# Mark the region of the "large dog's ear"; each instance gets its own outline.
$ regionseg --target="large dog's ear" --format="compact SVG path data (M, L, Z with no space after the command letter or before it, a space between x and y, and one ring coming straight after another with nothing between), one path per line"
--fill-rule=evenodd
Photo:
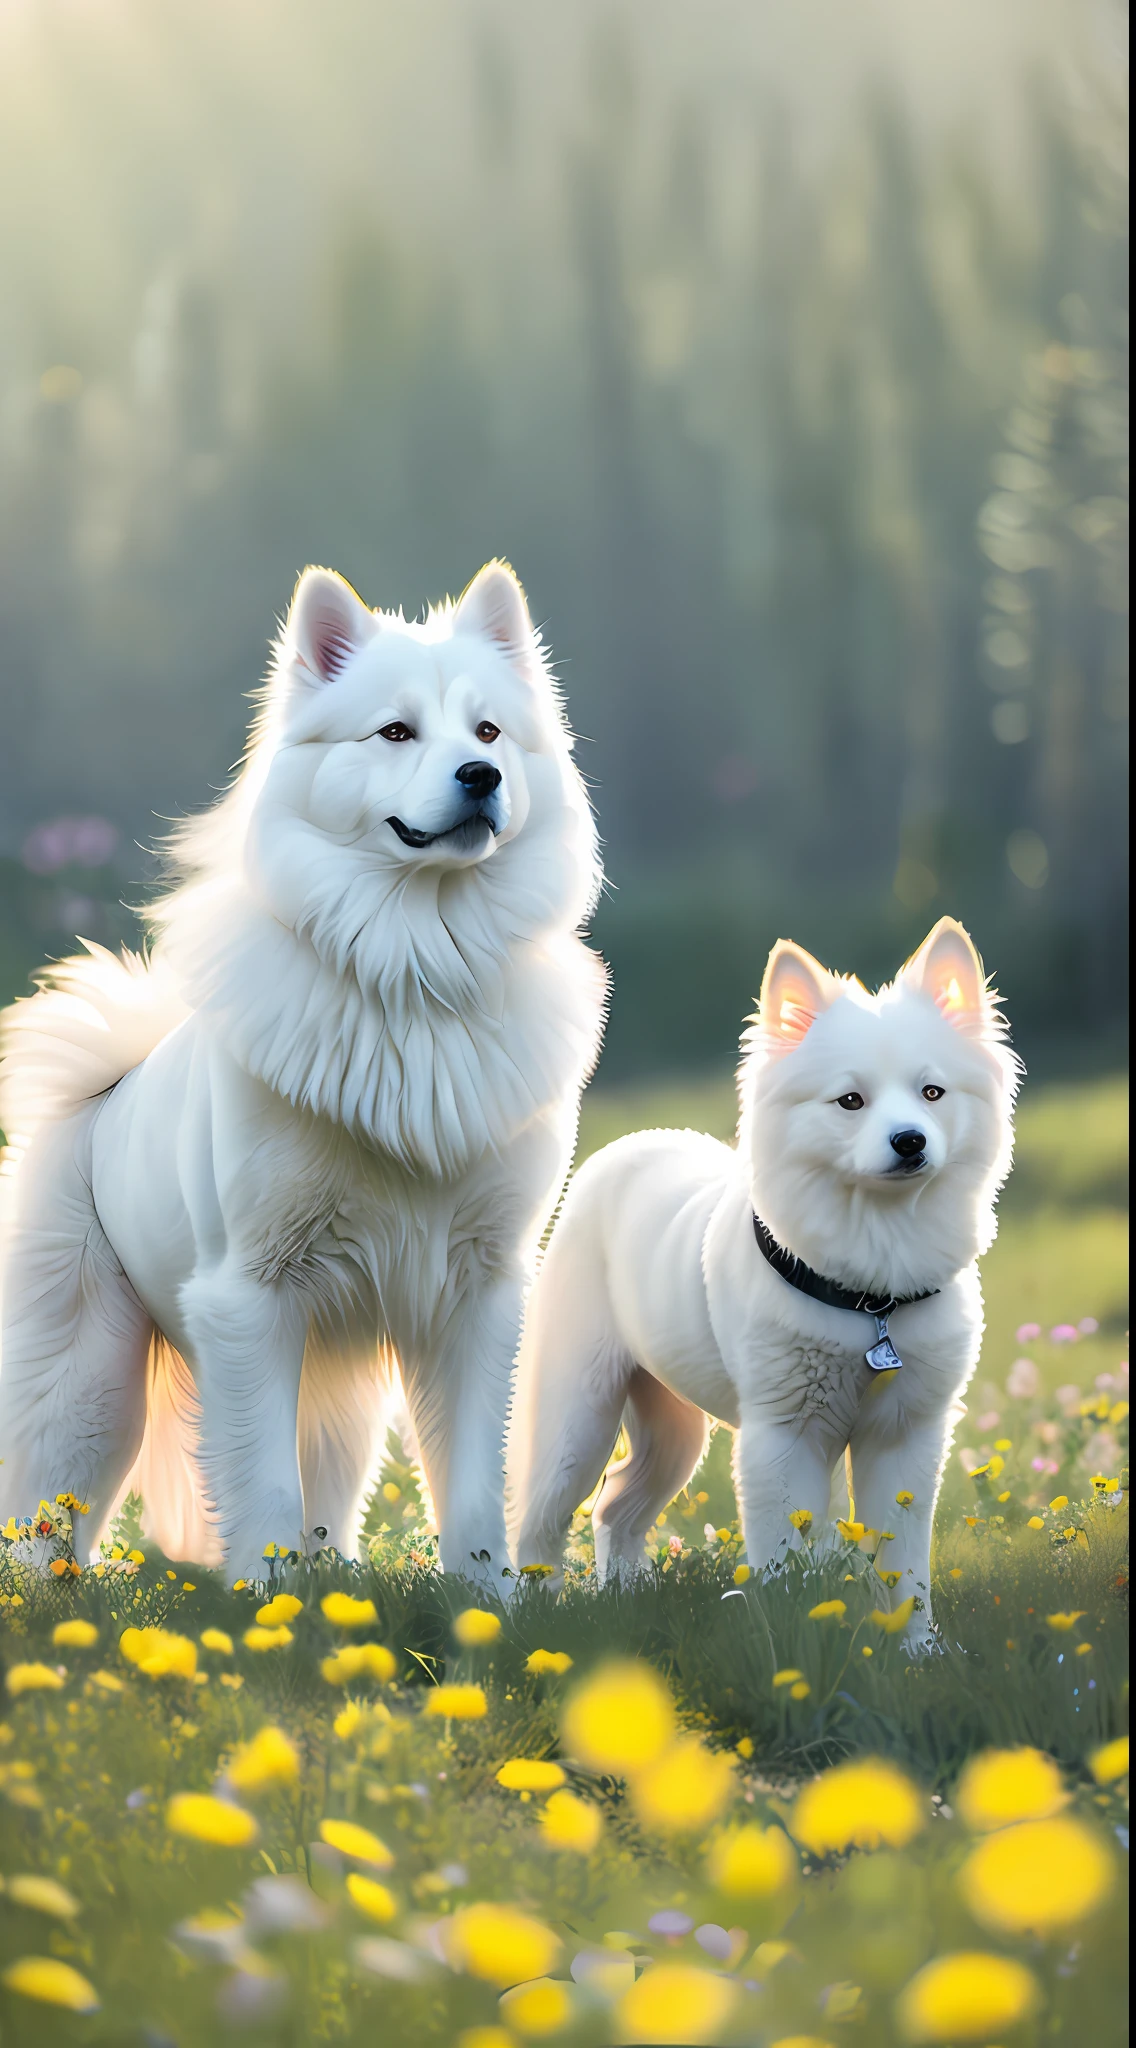
M763 1042L771 1052L788 1052L800 1044L817 1018L831 1003L839 991L839 983L810 953L790 940L778 940L771 951L764 974L758 1006L757 1021Z
M351 657L375 635L379 622L346 580L331 570L309 566L299 579L289 612L283 645L304 680L318 687L334 680L343 671Z
M956 920L945 916L938 921L920 947L901 970L899 980L931 998L947 1021L968 1036L984 1036L996 1025L995 999L989 992L981 960L968 933Z
M494 559L484 566L468 586L456 605L452 621L454 631L472 632L490 640L503 652L514 668L528 680L534 679L538 666L535 636L524 592L518 578L508 563Z

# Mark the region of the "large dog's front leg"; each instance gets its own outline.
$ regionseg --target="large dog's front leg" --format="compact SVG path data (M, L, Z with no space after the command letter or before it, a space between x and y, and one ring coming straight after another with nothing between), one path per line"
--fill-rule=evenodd
M734 1483L739 1502L747 1557L754 1569L764 1569L777 1555L800 1540L790 1516L797 1511L807 1511L819 1529L827 1513L831 1479L831 1460L822 1441L799 1421L785 1422L743 1406L734 1449Z
M519 1275L500 1275L464 1291L439 1329L412 1345L400 1346L405 1391L438 1521L440 1558L444 1571L486 1578L502 1591L502 1574L508 1563L504 1509L505 1440L513 1370L521 1323L523 1283Z
M900 1575L894 1588L881 1587L881 1607L897 1606L913 1594L923 1601L922 1611L914 1614L905 1636L912 1648L926 1644L931 1634L930 1561L933 1516L950 1427L949 1414L925 1416L909 1420L902 1415L894 1396L886 1411L864 1417L851 1442L852 1482L857 1520L890 1534L891 1540L880 1545L878 1564L881 1573Z
M268 1542L296 1548L303 1543L303 1504L297 1443L298 1398L308 1318L305 1308L285 1291L257 1283L228 1260L188 1281L181 1300L200 1404L198 1463L223 1544L227 1570L249 1577L264 1576L263 1553Z

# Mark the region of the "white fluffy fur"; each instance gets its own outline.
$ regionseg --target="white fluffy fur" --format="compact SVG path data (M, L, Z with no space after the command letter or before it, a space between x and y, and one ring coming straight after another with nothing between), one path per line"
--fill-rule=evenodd
M558 1566L570 1513L600 1480L622 1418L632 1454L608 1473L593 1517L599 1570L641 1568L646 1534L659 1511L690 1478L704 1451L709 1415L736 1428L734 1474L749 1561L762 1568L796 1538L789 1513L810 1509L818 1535L847 1452L858 1520L894 1534L880 1561L901 1574L893 1603L919 1592L912 1640L930 1629L929 1564L933 1508L961 1394L976 1364L983 1322L976 1258L995 1236L994 1199L1010 1167L1017 1064L969 937L945 918L893 983L872 997L858 982L834 978L801 949L781 941L772 953L739 1070L740 1117L737 1149L688 1131L645 1131L604 1148L573 1179L528 1306L508 1458L517 1562ZM790 1286L760 1254L751 1223L755 1210L779 1241L815 1270L854 1289L903 1295L941 1290L891 1315L902 1370L876 1379L864 1357L877 1332L870 1315L823 1305ZM917 1127L925 1134L925 1166L910 1177L897 1169L891 1133ZM895 1502L901 1490L915 1495L906 1511ZM863 1108L840 1107L855 1092Z
M119 961L97 949L54 970L42 991L7 1013L0 1117L14 1142L0 1375L0 1515L32 1513L40 1497L67 1488L91 1502L94 1531L133 1472L155 1532L172 1552L256 1573L266 1541L354 1549L368 1477L381 1447L387 1387L397 1365L421 1449L448 1570L504 1567L503 1442L522 1300L538 1241L571 1160L580 1091L596 1053L604 998L603 968L576 936L600 881L594 826L557 697L515 576L496 562L421 625L371 611L330 571L308 570L297 588L244 768L227 795L176 840L177 884L156 910L153 956ZM500 773L497 788L472 795L456 771L474 762Z

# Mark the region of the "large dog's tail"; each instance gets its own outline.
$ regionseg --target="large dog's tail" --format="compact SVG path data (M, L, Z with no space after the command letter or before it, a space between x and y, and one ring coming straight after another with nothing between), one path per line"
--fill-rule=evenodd
M39 977L37 991L0 1013L0 1125L12 1150L20 1153L40 1124L69 1115L123 1078L189 1013L162 961L124 951L119 955L84 940L85 953L47 967Z

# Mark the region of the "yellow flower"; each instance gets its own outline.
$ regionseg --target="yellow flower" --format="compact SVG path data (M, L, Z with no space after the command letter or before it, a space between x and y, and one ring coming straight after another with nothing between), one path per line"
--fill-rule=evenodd
M12 1665L7 1672L6 1682L8 1691L14 1696L35 1690L60 1690L65 1682L57 1671L41 1662L23 1662Z
M348 1629L360 1628L377 1622L377 1612L373 1601L369 1599L357 1599L343 1591L334 1591L324 1597L321 1603L322 1613L333 1626Z
M853 1520L837 1519L836 1526L842 1536L848 1541L858 1543L862 1540L865 1534L865 1525L861 1522Z
M1073 1817L1064 1817L1024 1822L990 1835L971 1852L958 1877L966 1904L976 1919L1001 1931L1047 1933L1082 1920L1096 1910L1113 1888L1116 1874L1112 1858L1099 1838Z
M1048 1504L1052 1512L1059 1512L1067 1507L1069 1503L1067 1495L1059 1494Z
M462 2030L456 2038L455 2048L515 2048L515 2036L506 2028L494 2025L477 2025Z
M285 1626L273 1627L269 1625L253 1626L244 1633L243 1640L245 1647L257 1653L264 1653L270 1650L287 1647L294 1639L292 1630Z
M222 1673L219 1678L222 1686L235 1691L241 1689L244 1683L243 1675L238 1674Z
M392 1481L386 1481L382 1487L382 1495L388 1502L393 1503L401 1499L401 1488Z
M807 1509L798 1509L791 1512L788 1518L792 1526L802 1533L807 1532L811 1527L814 1518L812 1512Z
M505 1762L496 1773L496 1781L506 1789L520 1791L537 1792L554 1790L566 1784L566 1773L561 1765L551 1760L515 1758Z
M48 1877L28 1874L14 1876L6 1880L4 1888L7 1897L18 1905L65 1920L71 1920L79 1911L79 1903L62 1885Z
M896 1503L905 1509L914 1503L914 1495L911 1491L905 1490L901 1490L895 1497Z
M747 1761L753 1757L756 1748L751 1737L743 1736L735 1745L736 1752L742 1759Z
M257 1823L252 1815L236 1805L207 1794L182 1793L174 1796L167 1804L166 1825L171 1832L195 1840L224 1847L245 1847L256 1839L258 1832Z
M772 1681L774 1689L792 1685L801 1679L803 1675L800 1670L791 1667L782 1670L774 1674Z
M1124 1736L1108 1743L1091 1753L1088 1760L1094 1777L1099 1784L1109 1784L1127 1775L1129 1770L1129 1736Z
M918 1789L904 1773L885 1761L870 1758L836 1766L806 1786L798 1796L793 1809L792 1833L817 1855L854 1848L876 1848L882 1843L902 1849L925 1824L925 1803Z
M1008 1957L979 1952L959 1952L931 1960L908 1984L897 2003L897 2016L902 2034L912 2042L989 2041L1034 2014L1040 2003L1040 1991L1034 1976L1024 1965Z
M126 1561L134 1564L140 1567L145 1561L144 1553L139 1549L133 1548L126 1553Z
M1045 1616L1049 1627L1056 1632L1067 1632L1071 1631L1079 1619L1083 1618L1086 1610L1074 1610L1076 1611L1059 1612Z
M801 1679L790 1687L790 1699L801 1701L810 1696L811 1688L807 1680Z
M763 1829L754 1824L746 1824L719 1837L710 1850L707 1867L710 1880L721 1891L731 1897L767 1898L783 1890L793 1883L797 1872L797 1855L787 1835L778 1827Z
M1029 1518L1026 1526L1032 1530L1040 1530L1044 1528L1044 1521L1042 1517L1035 1515Z
M256 1612L256 1622L266 1628L274 1628L294 1620L302 1609L303 1603L297 1596L281 1593L272 1598Z
M0 1980L10 1990L31 1999L80 2012L98 2011L100 2001L94 1987L72 1966L55 1958L28 1956L11 1963L4 1971Z
M321 1841L354 1861L365 1863L377 1869L386 1870L392 1867L395 1859L388 1847L371 1831L353 1822L333 1818L321 1820L319 1830Z
M838 1599L831 1599L820 1603L809 1610L808 1618L817 1620L838 1619L842 1618L847 1610L845 1601Z
M884 1569L877 1566L877 1575L886 1587L892 1589L898 1584L902 1574L898 1571Z
M459 1719L481 1719L489 1709L484 1691L480 1686L472 1684L443 1684L432 1689L426 1699L425 1712L432 1717Z
M239 1791L252 1792L270 1785L294 1783L299 1775L300 1760L296 1745L276 1726L267 1725L249 1742L240 1746L228 1766L225 1774L230 1784Z
M736 1586L743 1586L748 1582L751 1576L751 1566L743 1563L736 1567L733 1574L733 1581Z
M646 1971L620 1999L617 2010L620 2039L635 2043L699 2044L713 2042L730 2015L737 2000L737 1988L729 1978L689 1965L661 1962Z
M551 1846L587 1855L595 1848L603 1831L603 1819L598 1807L566 1790L553 1792L541 1815L541 1826L545 1839Z
M386 1683L393 1679L397 1670L397 1663L392 1653L384 1646L372 1643L361 1645L344 1645L333 1655L321 1661L320 1669L323 1677L330 1684L345 1685L360 1677L368 1677Z
M233 1645L231 1637L224 1631L217 1628L209 1628L202 1632L200 1639L202 1647L212 1652L230 1656L233 1652Z
M501 1622L498 1616L484 1609L474 1607L465 1610L456 1617L453 1623L453 1633L460 1646L467 1648L486 1646L497 1639L501 1631Z
M123 1682L116 1674L106 1670L100 1670L90 1674L87 1682L89 1687L95 1687L101 1692L109 1694L122 1693L125 1689Z
M525 1668L531 1675L542 1675L548 1673L562 1675L572 1666L573 1660L566 1652L555 1652L544 1649L535 1649L526 1660Z
M477 1978L503 1988L546 1975L560 1955L561 1944L557 1935L541 1922L513 1907L479 1902L459 1910L451 1919L448 1930L450 1959L456 1967Z
M916 1597L912 1595L893 1610L887 1611L878 1609L872 1610L868 1617L869 1621L889 1633L899 1633L906 1628L914 1611Z
M591 1768L623 1774L645 1768L665 1750L674 1730L674 1708L665 1686L648 1665L629 1661L609 1663L598 1670L573 1693L563 1715L563 1730L569 1752Z
M196 1673L196 1647L189 1638L160 1628L129 1628L124 1631L119 1643L120 1655L146 1675L154 1679L173 1676L192 1680Z
M733 1788L732 1759L725 1752L708 1750L697 1738L680 1738L633 1777L632 1797L640 1820L647 1826L667 1832L700 1832L719 1816L729 1799Z
M89 1621L77 1618L58 1623L53 1630L52 1640L55 1647L67 1647L83 1649L91 1647L98 1640L98 1628Z
M519 1985L504 1994L499 2002L502 2015L512 2029L527 2039L539 2039L557 2032L566 2026L572 2015L572 2000L569 1987L561 1981L543 1978Z
M396 1917L398 1908L395 1898L386 1886L353 1870L346 1877L346 1889L357 1909L370 1919L385 1924Z
M991 1831L1016 1822L1049 1818L1068 1802L1061 1774L1053 1759L1034 1748L1024 1747L1010 1750L988 1750L973 1758L966 1766L957 1786L954 1804L966 1826L976 1832Z

